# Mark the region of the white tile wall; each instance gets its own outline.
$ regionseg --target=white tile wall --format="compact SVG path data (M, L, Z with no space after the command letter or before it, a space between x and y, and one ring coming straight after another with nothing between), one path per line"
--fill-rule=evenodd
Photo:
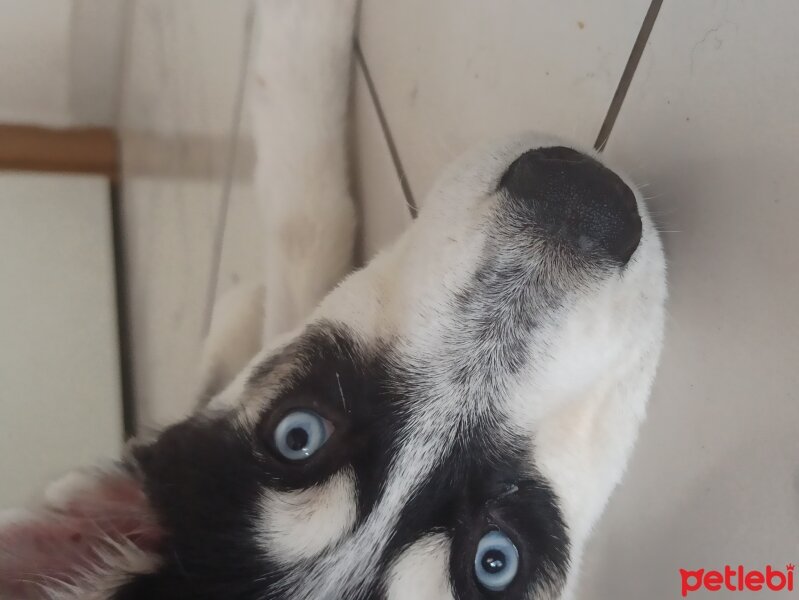
M6 173L0 175L0 424L0 509L26 505L33 492L70 469L117 455L122 444L122 425L116 307L108 182L99 177Z
M360 257L366 262L381 249L397 238L411 221L411 212L402 191L388 147L382 131L376 108L372 102L363 70L359 64L355 72L353 107L353 189L361 217Z
M50 126L99 125L112 126L116 123L122 49L125 0L0 0L0 122L19 122Z
M242 101L241 120L237 131L235 160L228 175L229 181L229 188L226 195L224 226L220 240L215 300L237 285L242 284L261 283L263 278L262 249L262 220L256 200L256 191L254 185L254 170L255 150L252 138L252 120L250 112L248 92L246 86L242 91Z
M125 22L133 3L128 0L71 0L73 5L70 23L70 43L69 104L70 112L75 123L82 125L115 126L119 117L120 89L122 78L122 56L125 43ZM13 0L26 2L29 0Z
M223 199L232 146L248 24L249 2L245 0L198 0L191 2L155 0L137 0L132 7L122 110L122 135L127 272L129 278L134 378L140 424L164 424L186 414L194 405L199 351L212 291L216 240L224 207Z
M139 422L146 426L171 422L193 407L199 352L209 310L208 299L215 299L239 282L260 281L261 232L252 179L253 151L246 104L238 129L234 122L239 102L248 24L248 3L242 0L222 6L214 2L181 3L142 0L133 4L122 112L122 130L127 267L129 280L135 393L138 401ZM397 235L411 219L400 190L391 179L395 171L362 75L358 70L353 102L355 110L354 191L360 198L364 217L363 250L368 257ZM233 143L237 144L234 164L229 163Z
M5 122L31 122L64 125L70 121L69 98L69 43L71 11L71 2L51 2L47 0L0 0L0 79L3 83L0 89L0 119Z
M413 193L420 205L441 167L472 144L512 133L528 130L556 132L593 145L650 1L646 0L622 0L611 4L585 0L555 3L548 0L504 0L496 3L482 0L365 0L361 8L360 41Z

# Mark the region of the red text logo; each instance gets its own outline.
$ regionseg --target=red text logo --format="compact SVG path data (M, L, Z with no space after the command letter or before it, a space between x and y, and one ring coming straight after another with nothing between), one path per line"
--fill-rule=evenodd
M767 565L764 571L758 570L747 570L741 564L736 568L726 564L723 571L702 569L694 570L680 569L682 597L686 597L689 593L701 590L712 591L794 591L794 564L788 564L783 571Z

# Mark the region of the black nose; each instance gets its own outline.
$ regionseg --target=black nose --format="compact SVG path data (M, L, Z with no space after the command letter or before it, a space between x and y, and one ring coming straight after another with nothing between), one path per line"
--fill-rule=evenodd
M534 223L548 236L571 245L579 252L593 256L604 255L621 264L626 264L640 242L642 226L634 194L621 178L596 160L571 148L559 146L530 150L513 162L499 184L514 199L519 201Z

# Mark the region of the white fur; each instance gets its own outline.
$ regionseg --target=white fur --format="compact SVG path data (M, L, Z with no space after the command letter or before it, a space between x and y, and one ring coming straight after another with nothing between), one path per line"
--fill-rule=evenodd
M91 472L83 470L77 470L68 473L50 483L45 490L44 495L44 499L49 508L56 510L61 510L67 506L70 500L87 491L96 485L96 480Z
M107 538L96 548L97 554L94 562L90 568L85 569L70 582L47 581L40 584L39 590L47 600L106 600L135 575L154 572L160 563L157 558L131 544Z
M445 534L432 534L421 539L406 549L391 566L387 579L387 600L453 600L453 595L448 574L449 569L450 541Z
M351 470L342 470L324 484L304 490L283 492L270 490L265 493L261 501L261 517L256 534L266 554L277 563L289 566L303 560L313 558L350 532L355 521L356 511L355 481Z

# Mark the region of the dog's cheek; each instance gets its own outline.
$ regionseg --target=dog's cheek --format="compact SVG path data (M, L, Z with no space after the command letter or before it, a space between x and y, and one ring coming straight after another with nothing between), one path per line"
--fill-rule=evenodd
M81 597L80 591L93 592L111 588L129 574L150 572L156 569L159 561L157 552L162 534L136 481L123 471L114 469L110 471L86 471L69 475L50 487L45 494L45 501L35 510L10 512L0 517L0 598L51 598L53 593L62 592Z
M261 513L257 527L258 543L269 559L286 567L316 556L351 532L356 519L357 505L355 479L352 469L346 468L334 475L326 482L307 489L295 491L266 491L258 504Z
M440 533L428 535L417 541L404 550L389 568L385 582L386 600L453 600L454 596L449 575L450 553L451 540L447 535Z

